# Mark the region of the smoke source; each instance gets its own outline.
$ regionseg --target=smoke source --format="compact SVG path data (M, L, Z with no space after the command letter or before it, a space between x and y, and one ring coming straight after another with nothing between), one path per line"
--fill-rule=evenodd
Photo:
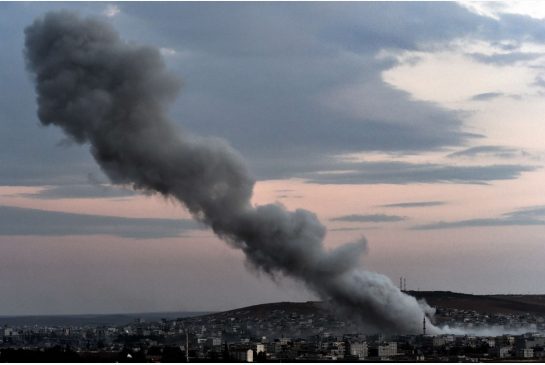
M402 293L386 276L363 270L358 260L367 245L364 239L330 251L325 250L323 242L326 230L314 213L301 209L289 211L277 204L254 206L250 203L254 184L241 157L221 139L198 138L174 129L165 112L167 104L175 99L180 86L175 76L167 71L158 50L152 47L130 44L122 40L109 24L93 17L84 19L71 12L51 12L38 19L26 29L25 54L28 68L35 77L39 119L45 125L53 124L62 128L66 134L79 143L89 143L91 153L106 175L115 183L132 185L135 189L157 192L168 197L173 197L186 206L194 217L212 228L216 235L243 251L252 265L270 274L283 274L303 282L324 300L330 300L340 309L371 328L385 332L420 333L425 313L431 313L431 308ZM428 321L428 332L438 331Z

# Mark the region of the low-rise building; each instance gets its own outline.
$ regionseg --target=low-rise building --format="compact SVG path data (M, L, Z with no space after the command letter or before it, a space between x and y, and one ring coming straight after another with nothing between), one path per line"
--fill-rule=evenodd
M350 355L357 357L359 360L363 360L367 358L368 356L368 347L367 342L363 341L360 341L356 342L351 342L350 345Z
M378 357L383 358L389 358L397 355L397 343L395 342L389 342L389 343L381 345L378 346Z

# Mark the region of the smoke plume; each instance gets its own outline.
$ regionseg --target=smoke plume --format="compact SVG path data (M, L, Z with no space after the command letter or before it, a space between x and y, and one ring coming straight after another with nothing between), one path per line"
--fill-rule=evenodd
M136 189L156 192L176 199L187 207L195 219L206 224L222 239L243 251L251 264L267 273L286 275L301 281L324 300L330 300L342 310L371 328L385 332L420 333L425 313L431 313L431 308L402 293L387 277L360 268L359 257L365 249L366 241L361 240L327 252L324 246L325 228L314 213L301 209L289 211L277 204L254 206L250 202L254 184L241 157L222 140L196 137L174 128L165 112L167 104L175 99L181 84L176 77L167 71L158 49L124 42L109 24L94 18L83 19L70 12L52 12L38 19L26 29L25 54L28 68L35 77L39 119L45 125L55 124L78 143L89 144L91 153L106 175L115 183L132 185ZM428 323L428 331L432 332L437 329Z

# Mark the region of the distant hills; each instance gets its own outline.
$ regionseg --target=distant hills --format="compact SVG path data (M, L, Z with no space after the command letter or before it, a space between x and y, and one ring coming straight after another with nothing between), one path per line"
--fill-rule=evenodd
M6 325L13 326L70 326L115 326L128 324L138 319L150 322L159 321L163 318L170 320L178 318L183 318L208 314L209 312L152 312L150 313L109 314L62 315L43 315L21 316L0 316L0 326Z
M301 315L315 314L316 315L331 315L331 311L324 302L312 301L305 302L281 302L261 304L226 311L207 314L206 317L225 318L231 317L240 318L265 319L270 318L276 312L280 312Z
M209 315L221 317L229 316L262 318L266 317L276 310L293 313L304 314L317 313L330 313L325 303L314 301L307 302L282 302L262 304L220 312L169 312L118 314L99 315L95 314L83 315L18 316L0 316L0 326L7 325L19 326L24 325L53 326L98 326L107 325L114 326L128 324L140 318L146 321L158 321L164 318L168 320ZM451 292L447 291L407 291L406 293L419 299L424 299L432 306L468 310L473 310L484 313L506 313L517 314L528 313L540 315L545 315L545 295L477 295Z
M473 310L485 313L510 313L514 314L519 313L530 313L540 315L545 315L545 295L477 295L458 293L447 291L407 291L406 293L419 299L424 298L429 305L450 308L469 310Z
M459 293L447 291L406 291L405 293L410 295L418 299L425 299L427 303L433 306L438 306L446 308L469 310L474 310L479 312L495 314L500 313L528 313L545 315L545 295L478 295ZM262 317L267 313L277 310L283 310L287 312L306 314L314 312L328 312L327 306L322 302L311 301L307 302L282 302L257 305L221 312L211 314L209 315L218 316L246 314L252 312L254 317Z

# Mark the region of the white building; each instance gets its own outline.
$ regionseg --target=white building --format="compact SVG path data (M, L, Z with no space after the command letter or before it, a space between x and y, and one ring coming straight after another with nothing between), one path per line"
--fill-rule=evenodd
M350 343L350 354L353 356L357 356L359 360L363 360L368 357L368 347L367 342L363 341L361 342L354 342Z
M250 349L246 351L246 360L244 361L249 362L253 362L253 350Z
M496 356L500 358L507 358L511 356L510 350L511 352L511 346L499 346L501 347L496 347Z

